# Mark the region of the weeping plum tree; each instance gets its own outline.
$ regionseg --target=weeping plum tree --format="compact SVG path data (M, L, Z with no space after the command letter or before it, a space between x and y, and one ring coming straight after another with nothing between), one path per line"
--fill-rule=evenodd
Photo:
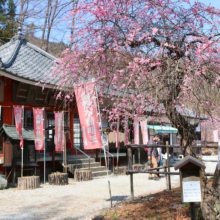
M132 118L153 112L158 117L166 114L173 126L177 128L181 136L180 143L184 155L193 154L191 146L195 137L195 129L198 123L191 124L184 113L186 108L193 110L198 118L204 113L212 118L218 111L219 102L220 70L219 44L220 39L219 24L220 10L199 2L191 3L187 0L94 0L90 2L78 4L76 9L71 12L69 16L75 16L75 31L71 38L74 51L66 50L63 54L62 59L58 60L59 64L52 74L60 74L59 88L65 85L71 86L72 83L80 83L81 79L88 80L95 76L99 94L99 102L105 104L102 111L108 114L110 120L114 120L119 117ZM205 196L204 202L205 206L203 216L208 216L212 219L214 211L212 207L215 195L213 194L212 202L210 208ZM106 104L106 100L111 100L111 106Z

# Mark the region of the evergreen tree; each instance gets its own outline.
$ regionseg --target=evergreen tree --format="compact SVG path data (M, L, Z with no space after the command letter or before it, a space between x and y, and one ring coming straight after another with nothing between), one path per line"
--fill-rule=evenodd
M12 36L13 36L17 26L15 18L16 7L14 3L14 0L0 0L0 44L2 44L9 41Z

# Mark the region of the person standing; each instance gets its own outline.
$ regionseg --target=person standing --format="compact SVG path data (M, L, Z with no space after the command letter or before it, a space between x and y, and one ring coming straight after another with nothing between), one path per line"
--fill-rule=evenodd
M157 168L158 166L158 156L159 156L157 148L153 147L155 148L150 148L149 146L148 151L148 160L151 161L151 165L150 168ZM155 135L152 139L152 140L147 143L147 145L157 145L157 141L159 140L159 135ZM150 172L148 180L149 179L153 179L152 175ZM155 179L156 178L158 177L157 174L154 174ZM157 171L156 169L152 171Z

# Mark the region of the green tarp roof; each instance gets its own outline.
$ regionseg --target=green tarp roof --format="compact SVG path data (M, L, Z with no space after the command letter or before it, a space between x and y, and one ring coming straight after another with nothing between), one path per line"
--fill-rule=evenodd
M156 130L157 133L178 133L178 129L168 126L153 125L149 125L147 126L149 129L153 129Z

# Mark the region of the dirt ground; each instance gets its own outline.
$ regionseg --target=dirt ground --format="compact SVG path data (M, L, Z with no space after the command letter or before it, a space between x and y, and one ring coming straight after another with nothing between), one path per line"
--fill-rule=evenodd
M129 201L119 204L114 208L110 209L104 213L104 220L122 219L135 220L139 219L142 220L191 220L189 208L189 203L182 203L181 198L181 192L180 187L172 189L172 191L165 190L148 196L140 197L133 202ZM200 203L195 203L196 211L196 219L201 220L203 219L200 206ZM209 184L212 184L213 180L209 179Z
M110 209L104 214L104 220L121 219L138 220L136 219L142 220L140 219L147 220L190 220L189 203L181 204L181 195L180 188L176 188L171 191L165 191L150 195L145 197L141 197L136 201L132 202L128 202L116 208ZM200 204L196 204L197 210L197 214L198 218L201 214L201 211L199 205Z

